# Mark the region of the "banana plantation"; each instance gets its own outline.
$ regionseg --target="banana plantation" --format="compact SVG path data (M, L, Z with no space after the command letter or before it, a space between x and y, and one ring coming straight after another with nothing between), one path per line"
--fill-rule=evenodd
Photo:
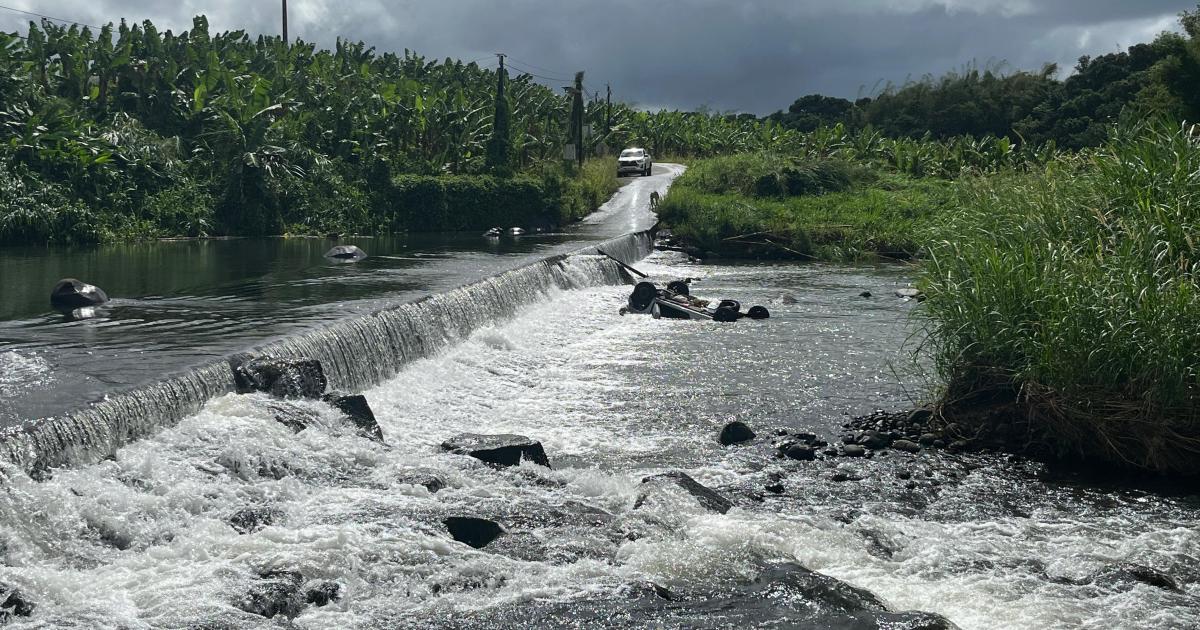
M489 158L499 72L473 63L428 60L411 52L381 54L364 44L339 41L333 50L242 32L211 33L205 17L196 17L192 29L181 33L159 32L152 23L107 25L97 32L84 27L31 23L26 35L0 34L0 242L79 242L164 236L394 231L424 224L393 204L412 195L396 194L397 182L450 176L492 178L487 187L502 190L515 179L520 190L538 193L536 204L563 220L575 219L616 184L562 162L564 146L570 141L571 94L539 84L529 75L509 77L503 95L509 105L503 154ZM593 99L585 104L586 154L639 143L660 156L691 158L760 151L865 162L915 176L953 177L965 171L987 171L1050 159L1054 148L1018 147L1006 139L892 140L870 129L849 133L841 125L803 134L753 117L664 111L652 113ZM530 204L529 198L500 195L497 212L503 216L505 203ZM598 159L590 171L614 170Z

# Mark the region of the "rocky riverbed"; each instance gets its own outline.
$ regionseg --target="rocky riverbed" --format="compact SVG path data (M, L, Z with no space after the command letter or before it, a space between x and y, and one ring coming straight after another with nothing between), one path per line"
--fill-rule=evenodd
M772 319L726 325L617 315L628 289L615 287L560 292L361 393L377 426L355 422L338 397L283 398L279 395L328 393L285 378L213 400L196 414L91 466L52 471L42 483L6 468L0 575L11 627L348 627L719 627L799 623L836 627L1025 628L1032 627L1173 628L1200 625L1199 500L1193 495L1083 483L1053 475L1043 464L1009 455L940 448L908 420L923 388L905 352L909 302L894 295L908 280L897 268L692 265L660 255L638 266L658 277L694 277L693 293L770 306Z

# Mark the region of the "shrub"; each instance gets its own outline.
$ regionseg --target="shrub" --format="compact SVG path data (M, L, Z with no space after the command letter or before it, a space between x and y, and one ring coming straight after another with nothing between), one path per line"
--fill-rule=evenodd
M143 203L142 216L149 217L157 235L169 236L206 237L213 229L216 200L204 185L190 179L185 179L178 183L147 197Z
M804 161L791 157L768 153L745 153L696 161L676 184L713 194L738 194L749 197L763 198L817 195L848 190L856 183L870 178L870 171L839 160L822 160Z
M91 210L72 200L59 186L45 181L33 173L10 167L6 159L0 161L0 243L21 244L56 242L65 243L91 243L99 240L101 233L98 221Z

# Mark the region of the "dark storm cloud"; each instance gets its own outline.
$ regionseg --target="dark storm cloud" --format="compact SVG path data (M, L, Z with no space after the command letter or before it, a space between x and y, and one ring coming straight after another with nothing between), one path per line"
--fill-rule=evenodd
M453 57L493 64L491 53L504 50L516 67L549 77L542 81L557 86L576 69L585 69L588 88L599 91L609 82L618 98L645 106L689 109L701 106L764 113L787 106L796 96L816 92L847 97L872 94L885 84L961 68L969 62L982 66L1006 62L1011 69L1036 69L1051 61L1068 70L1081 54L1100 54L1150 39L1163 30L1176 27L1176 14L1196 6L1196 0L765 0L750 2L719 0L393 0L289 0L293 34L329 46L337 36L364 40L382 50L412 49L431 58ZM215 28L278 33L280 0L2 0L0 4L94 24L125 17L132 20L151 19L165 28L188 28L193 14L206 13ZM25 17L0 9L0 29L22 28Z

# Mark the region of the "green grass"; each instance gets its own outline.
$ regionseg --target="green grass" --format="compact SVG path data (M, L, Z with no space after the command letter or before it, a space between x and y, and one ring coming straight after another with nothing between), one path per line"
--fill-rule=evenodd
M928 233L929 255L921 273L931 342L949 402L990 392L1007 392L1035 433L1051 436L1058 454L1109 461L1157 471L1200 472L1200 414L1196 413L1200 368L1200 286L1200 142L1196 130L1155 122L1116 130L1108 146L1089 157L1054 162L1042 173L965 181L961 211L944 214Z
M921 233L933 216L946 212L954 203L954 184L944 180L911 178L899 175L884 175L839 161L802 162L775 155L745 154L697 161L674 185L659 207L659 217L680 239L712 256L748 258L785 258L838 261L859 260L881 257L907 259L921 251Z

